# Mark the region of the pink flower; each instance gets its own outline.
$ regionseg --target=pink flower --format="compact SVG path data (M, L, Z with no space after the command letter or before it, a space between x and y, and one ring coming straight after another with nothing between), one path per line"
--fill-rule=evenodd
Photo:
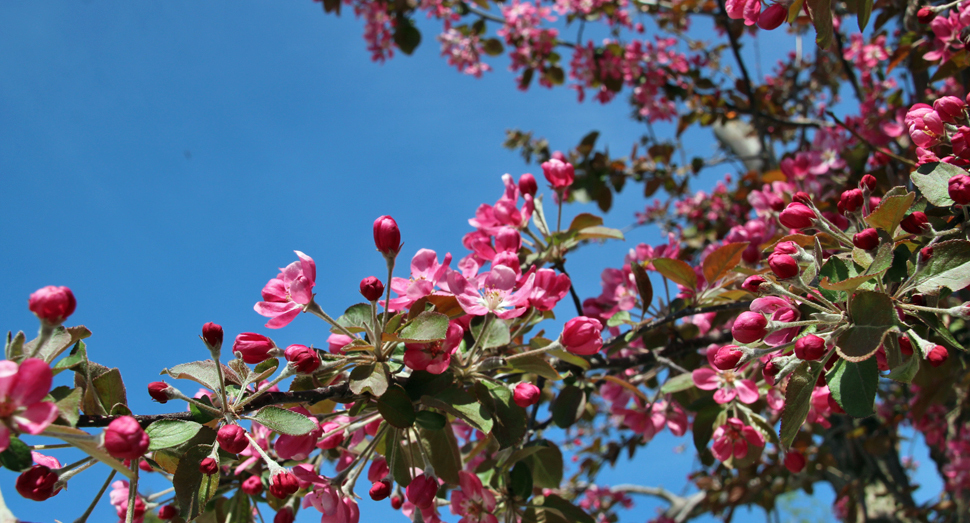
M343 348L353 342L354 338L343 334L331 333L327 339L328 345L328 349L331 354L344 354Z
M76 300L72 292L68 287L60 286L46 286L32 293L29 298L29 310L35 314L41 320L51 325L59 325L76 310Z
M311 374L319 368L321 364L320 358L315 350L303 345L295 344L290 346L285 350L284 355L287 361L296 368L299 373L304 374Z
M584 316L570 319L565 325L560 338L562 345L565 346L566 350L574 354L586 356L597 353L602 348L603 342L601 333L602 329L602 325L598 320Z
M111 484L112 490L109 495L110 502L114 507L121 523L125 522L128 508L129 488L129 483L123 480L119 480ZM147 509L144 500L136 494L134 512L134 523L142 523Z
M759 397L758 388L752 380L746 379L739 379L734 370L717 371L706 366L692 371L692 378L695 385L702 390L717 390L714 395L715 401L720 404L725 404L737 398L743 403L748 404L756 402Z
M780 26L787 18L788 14L788 10L787 7L779 3L775 3L770 6L764 11L760 15L757 23L760 28L766 30L773 30Z
M445 339L427 343L405 343L404 364L414 370L424 370L432 374L441 374L449 367L451 355L455 352L463 337L463 329L459 323L451 321L448 326Z
M712 451L716 458L723 462L731 458L742 459L748 455L750 447L764 447L765 443L763 436L755 428L745 425L739 418L729 418L725 424L718 427L712 437L714 441Z
M451 510L453 514L462 516L458 523L497 523L497 519L494 513L496 505L496 499L489 489L484 488L480 479L476 475L463 471L459 471L460 489L453 490L451 500Z
M110 423L103 433L103 448L112 456L119 459L133 459L141 457L148 449L150 438L133 416L121 416Z
M287 459L302 460L308 457L315 447L318 439L323 433L322 429L318 426L308 433L304 435L291 435L281 434L277 439L274 445L277 455L282 459ZM288 410L304 415L309 418L312 417L309 411L303 407L297 406Z
M422 474L414 478L406 489L406 495L408 500L419 508L428 508L433 506L438 488L438 483L435 477Z
M14 427L21 432L32 434L40 434L57 418L59 411L54 403L42 401L50 390L53 375L47 363L38 358L28 358L19 365L9 360L0 361L0 425L0 452L7 449L9 445L11 428Z
M208 346L218 351L222 346L224 334L223 328L219 325L212 322L209 322L203 325L202 336L203 339Z
M767 315L772 322L795 322L800 318L800 314L798 310L791 302L784 298L773 296L768 296L754 299L749 308L752 312ZM790 341L798 334L800 327L789 327L791 328L779 329L769 333L764 338L764 342L770 346L776 346L781 345Z
M432 294L435 287L445 276L452 258L450 253L446 254L443 263L439 264L435 251L427 249L420 249L411 260L411 279L393 278L391 284L392 290L398 294L398 298L391 299L388 308L393 311L405 309L421 298Z
M249 447L249 441L246 435L246 430L235 424L228 424L221 426L217 434L217 440L220 447L230 453L237 454L241 453Z
M316 268L313 259L299 251L295 251L299 259L281 270L280 274L275 278L270 280L262 290L263 301L257 303L254 307L255 311L263 316L271 318L265 327L272 328L281 328L289 324L313 298L312 290L315 284Z
M376 247L384 256L392 258L396 257L401 248L400 241L401 236L398 226L393 218L385 215L377 218L373 225L373 234Z
M933 147L939 143L941 137L945 136L945 129L943 121L937 113L932 107L926 104L919 103L912 106L905 116L905 122L908 128L910 135L914 142L918 147L927 148Z
M571 284L569 277L565 274L561 274L557 275L555 271L551 269L540 269L535 272L534 287L529 299L530 304L538 310L543 311L548 311L553 309L556 305L569 291Z
M344 431L338 431L339 428L349 420L346 417L340 416L334 421L321 422L320 426L321 430L320 436L325 436L316 444L317 447L323 449L330 449L337 448L344 441L345 437ZM323 435L330 434L328 437Z
M571 186L575 179L574 168L571 164L553 158L541 164L544 175L551 185L553 189L563 189Z
M454 294L463 310L469 315L482 316L491 313L502 319L508 319L520 316L527 310L534 283L535 276L531 275L519 289L515 290L516 280L515 271L505 266L499 265L493 267L491 271L477 276L470 282L457 271L453 271L448 274L448 286Z
M29 469L21 473L16 480L15 488L23 497L36 501L44 501L54 496L62 490L58 487L55 491L55 486L58 480L58 475L45 465L34 465Z
M540 389L531 383L527 382L520 382L515 386L513 394L513 399L516 404L522 408L526 408L535 404L539 401L541 393Z
M257 364L269 358L269 354L272 349L276 348L274 342L268 337L255 333L240 333L236 338L233 344L233 354L239 353L244 362L250 364Z

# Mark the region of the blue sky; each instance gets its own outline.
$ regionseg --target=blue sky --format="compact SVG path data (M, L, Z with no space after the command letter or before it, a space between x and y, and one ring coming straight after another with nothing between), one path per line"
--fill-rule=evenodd
M308 1L35 2L10 0L0 4L0 167L4 188L0 212L0 328L33 334L38 325L26 307L28 294L45 285L68 285L78 298L78 309L70 321L93 330L88 352L95 361L122 369L132 409L140 413L165 412L172 407L149 403L145 387L162 368L207 356L197 337L203 322L222 323L229 337L246 330L270 334L278 344L325 344L327 330L318 320L302 316L284 330L269 332L252 308L263 285L302 250L317 260L317 302L334 315L358 300L358 280L372 274L384 279L383 259L374 251L370 225L378 215L391 214L401 225L405 262L420 247L464 255L460 240L476 207L500 197L502 173L541 172L501 146L506 128L533 130L555 146L568 147L593 128L621 156L644 130L629 119L626 104L577 104L572 90L518 92L504 61L491 62L496 71L479 80L456 73L440 56L433 25L421 20L425 40L413 57L399 56L383 65L371 63L362 38L362 24L346 12L342 17L324 16L319 4ZM14 513L28 521L74 520L107 473L92 470L71 482L70 489L43 505L22 499L13 490L14 474L0 470L0 484ZM661 484L679 491L691 466L691 451L672 457L670 448L689 442L664 436L643 452L639 462L622 464L610 481ZM599 294L599 271L620 264L624 252L638 242L658 243L657 231L641 228L630 233L627 244L589 245L567 262L581 297ZM637 186L628 186L606 223L622 229L644 205ZM652 504L639 499L629 520L652 518ZM363 504L364 520L389 514L389 509ZM93 520L110 521L113 513L105 500ZM713 150L709 137L696 136L700 154ZM591 210L575 205L568 214ZM316 519L308 512L299 521Z

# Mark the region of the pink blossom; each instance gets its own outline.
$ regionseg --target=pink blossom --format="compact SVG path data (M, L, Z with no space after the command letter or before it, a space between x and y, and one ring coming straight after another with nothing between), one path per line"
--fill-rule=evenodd
M289 324L313 298L312 290L315 284L316 268L313 259L299 251L295 251L300 259L283 268L278 276L268 282L262 291L263 301L257 303L254 308L256 312L263 316L271 318L265 327L272 328L281 328Z
M445 339L427 343L405 343L404 364L414 370L424 370L433 374L441 374L448 368L452 355L457 349L462 339L464 332L460 324L452 320L448 325Z
M448 286L455 295L462 309L468 314L474 316L481 316L491 313L502 319L508 319L520 316L527 310L534 283L534 275L530 276L520 288L515 289L516 277L514 270L500 265L492 268L490 272L482 274L469 281L457 271L453 271L448 274Z
M714 396L715 401L720 404L725 404L737 398L743 403L750 404L758 400L759 396L758 388L751 379L740 379L734 370L728 370L720 371L706 367L702 367L692 372L692 378L695 385L702 390L717 390Z
M799 320L800 314L798 310L788 299L775 296L768 296L754 299L749 307L750 311L767 315L770 321L775 322L794 322ZM775 330L767 334L764 338L764 342L768 345L773 347L787 343L793 339L798 333L801 327L790 327L788 328Z
M277 439L274 445L277 455L282 459L288 459L301 460L306 459L316 446L317 440L323 433L323 430L318 426L305 435L293 435L281 434ZM313 417L306 408L299 406L288 409L311 418Z
M745 425L739 418L728 418L727 422L716 429L712 437L713 441L712 451L716 458L723 462L731 458L742 459L748 455L751 446L764 448L765 442L761 433L752 427Z
M535 272L534 287L529 299L530 304L540 311L548 311L553 309L556 305L569 291L571 284L569 277L565 274L561 274L557 275L555 271L551 269L540 269Z
M498 523L495 514L496 500L491 491L484 487L477 475L463 471L459 471L460 488L452 491L451 504L451 510L453 514L462 516L458 523Z
M55 404L43 400L50 390L53 376L48 364L39 358L27 358L18 366L15 362L7 360L0 361L0 425L0 451L6 450L9 445L12 428L27 434L40 434L57 418L59 411Z
M125 523L128 508L129 490L129 482L122 480L111 483L112 490L109 494L110 503L114 506L119 519L119 523ZM144 520L144 516L147 510L147 506L140 495L136 495L135 499L134 516L133 521L136 523L142 523Z
M444 263L439 264L437 255L434 250L420 249L411 260L411 275L409 279L400 278L396 277L392 279L391 287L393 291L397 293L398 297L390 300L388 307L391 311L401 310L409 307L419 299L433 293L435 287L445 276L452 258L450 252L444 256Z

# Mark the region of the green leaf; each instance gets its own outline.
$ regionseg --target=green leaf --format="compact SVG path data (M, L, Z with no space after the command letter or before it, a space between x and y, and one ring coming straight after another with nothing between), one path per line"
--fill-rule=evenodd
M821 279L820 287L820 291L825 297L831 301L842 302L846 300L848 295L843 291L837 291L825 287L832 284L828 282L841 282L858 275L854 268L850 269L851 260L848 264L845 260L836 256L830 256L828 260L824 263L818 275Z
M776 432L773 426L769 424L765 418L754 412L748 412L747 416L750 422L765 436L767 440L776 445L780 445L780 441Z
M525 435L527 415L525 409L515 404L511 390L506 386L482 380L475 389L476 395L492 414L493 422L492 435L496 438L501 448L508 448L518 444Z
M702 271L708 286L712 286L719 280L740 264L742 256L742 254L749 244L749 242L741 242L737 243L728 243L717 248L704 258L702 265Z
M918 317L929 327L940 336L945 343L951 347L963 351L967 350L954 336L946 325L943 325L939 318L936 314L927 312L917 312Z
M541 488L558 488L562 482L563 472L563 462L562 453L556 445L544 440L529 445L531 446L535 445L544 447L521 461L527 464L532 472L533 480L534 485Z
M824 367L820 362L812 361L806 361L799 364L790 376L785 397L784 409L782 414L780 436L782 446L786 449L790 448L801 426L805 420L811 407L811 397L819 376Z
M948 207L956 203L949 197L948 182L951 177L964 174L968 172L949 163L933 162L921 165L911 173L911 179L914 185L919 188L923 196L933 205L940 207Z
M60 418L67 422L72 427L76 426L80 415L79 411L83 396L83 389L79 387L70 388L65 386L61 386L51 390L50 393L56 404L60 412Z
M213 497L218 486L220 475L216 474L208 476L200 472L199 467L201 461L210 455L212 449L211 445L198 445L189 449L179 461L172 481L175 489L176 499L180 508L179 515L189 523L200 516L209 500Z
M501 347L509 344L511 340L509 325L508 321L497 318L491 318L488 322L488 327L484 334L484 339L478 340L482 335L482 327L485 321L484 317L477 317L472 320L470 325L473 337L478 341L478 345L482 348L492 348Z
M58 361L52 368L53 375L56 375L64 370L80 370L82 366L87 363L86 346L83 341L78 341L74 346L68 356L66 356Z
M857 0L860 2L859 6L859 10L857 14L857 21L860 32L865 30L871 15L873 4L873 0Z
M526 356L518 357L508 361L508 365L514 369L523 372L536 374L551 380L556 381L561 379L560 373L540 354L533 354Z
M933 254L920 271L915 275L913 283L919 292L930 294L936 293L940 288L945 287L955 291L970 285L970 242L963 240L950 240L933 244Z
M550 494L545 496L542 504L545 509L553 509L559 512L565 519L565 521L575 523L595 523L594 518L578 507L570 502L559 496L554 494Z
M349 307L345 310L344 314L337 318L336 322L351 332L355 333L364 332L366 327L370 327L371 317L371 307L369 303L359 303ZM331 327L330 332L336 334L343 332L336 327Z
M584 370L590 370L590 365L589 361L582 357L571 353L562 349L555 349L548 352L551 355L570 364L574 365L583 369Z
M218 391L218 383L219 385L218 373L215 364L212 360L204 360L177 365L169 369L165 369L159 374L166 374L175 379L186 379L194 381L208 388L213 391ZM222 368L226 382L241 386L242 382L234 370L223 364Z
M896 381L904 383L912 383L912 381L918 372L921 364L919 362L921 358L911 355L904 364L901 365L892 370L887 377Z
M491 415L478 399L463 390L455 388L447 388L432 396L422 396L422 403L451 414L462 419L470 425L486 433L491 433L494 422Z
M449 322L448 316L441 313L430 311L426 311L421 313L407 324L402 330L399 336L400 339L409 342L429 342L445 339Z
M388 387L388 380L387 376L389 370L386 363L377 363L375 364L359 365L352 370L349 377L351 390L354 394L359 395L368 392L378 397L384 394Z
M402 52L407 55L411 55L421 42L421 33L414 25L412 21L408 18L400 15L397 19L397 24L393 36L394 41Z
M421 428L429 430L441 430L446 426L447 420L445 416L439 413L427 410L417 411L415 418L416 422Z
M532 217L532 220L543 237L547 237L551 234L545 216L542 204L542 198L541 196L534 199L534 209Z
M252 417L256 421L274 431L283 434L300 436L308 433L317 428L317 424L315 420L308 417L303 414L275 406L267 406L256 412Z
M418 433L422 443L431 465L434 469L435 475L454 485L460 484L459 471L463 469L462 461L457 442L452 429L450 425L440 430L431 430L419 429Z
M229 502L228 507L228 513L224 523L248 523L253 521L253 513L249 495L239 489Z
M6 359L13 361L18 362L24 357L23 348L25 341L25 334L20 330L16 335L12 335L12 331L8 331L5 347L5 353Z
M579 420L585 410L586 402L586 397L584 392L578 387L574 385L568 385L562 389L557 397L554 401L551 408L553 421L561 428L566 428L572 425Z
M533 477L529 467L524 463L520 462L515 464L510 473L510 489L513 495L521 499L526 500L531 497L533 489Z
M579 213L572 221L568 229L571 232L577 232L586 228L600 226L604 223L601 217L588 213Z
M84 326L67 327L61 326L56 326L50 337L41 349L35 353L35 348L39 339L32 340L23 345L22 354L29 355L51 362L55 359L69 347L75 344L80 340L87 338L93 333Z
M857 291L849 302L849 317L852 325L840 334L836 343L837 352L845 359L855 362L863 361L873 355L882 343L884 335L894 327L896 317L891 298L887 295L879 292L869 291Z
M411 427L414 423L416 419L416 415L413 403L410 398L401 386L395 384L388 387L385 393L378 398L377 404L377 408L384 419L392 426L403 429Z
M618 229L600 226L595 226L582 229L573 238L578 241L592 239L609 239L624 240L625 238L622 232Z
M692 388L694 385L693 378L689 372L668 378L661 388L661 393L666 394L674 393Z
M653 288L648 274L640 262L634 261L631 265L631 270L634 276L637 291L640 298L641 310L645 313L652 302L653 298Z
M22 472L31 468L33 461L31 454L30 447L24 443L17 437L10 437L7 449L0 453L0 463L5 468L13 472Z
M495 38L490 38L488 39L482 40L482 47L485 53L490 56L498 56L504 53L504 47L501 41Z
M872 227L881 229L890 234L895 233L896 229L900 223L912 206L916 196L912 191L904 195L899 195L889 196L882 199L876 209L864 220ZM872 0L860 0L862 1L871 3Z
M159 420L154 422L145 429L150 438L149 451L153 451L177 446L193 438L202 428L201 424L189 421L173 420Z
M859 362L854 362L842 359L838 360L832 370L826 374L826 381L833 397L849 416L860 418L873 414L873 407L878 386L879 372L875 357Z
M693 269L690 265L683 261L678 259L668 258L659 258L652 261L652 262L657 271L670 280L691 289L696 289L697 285L697 276Z
M126 392L119 369L114 367L107 372L98 376L91 381L105 410L110 412L113 407L118 404L127 405Z
M830 0L806 0L806 5L808 6L816 32L816 40L817 46L821 49L827 49L831 44L833 40L833 18Z

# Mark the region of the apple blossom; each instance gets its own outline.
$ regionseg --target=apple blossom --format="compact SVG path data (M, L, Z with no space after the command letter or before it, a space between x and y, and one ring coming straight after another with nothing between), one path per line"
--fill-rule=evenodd
M313 299L312 290L315 284L316 274L316 265L312 258L299 251L294 251L300 259L281 269L276 278L271 279L262 290L263 301L256 303L254 307L255 311L261 315L271 319L265 326L269 328L281 328L289 324Z
M72 292L68 287L60 286L46 286L32 293L29 298L29 310L35 314L38 318L50 325L59 325L76 310L76 301Z

